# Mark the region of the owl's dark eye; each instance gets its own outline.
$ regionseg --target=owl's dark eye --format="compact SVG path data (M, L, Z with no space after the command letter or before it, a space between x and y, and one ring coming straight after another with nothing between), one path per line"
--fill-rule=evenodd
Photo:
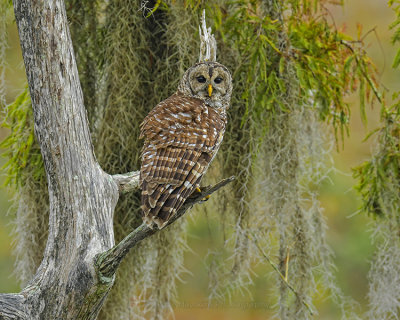
M223 78L219 77L218 77L214 79L214 82L217 84L221 83L223 80Z
M203 76L200 76L196 77L197 81L201 83L205 83L206 82L206 78Z

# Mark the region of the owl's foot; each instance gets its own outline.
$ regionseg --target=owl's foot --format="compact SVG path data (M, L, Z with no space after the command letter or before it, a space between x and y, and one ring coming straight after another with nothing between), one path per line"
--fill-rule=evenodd
M208 195L201 200L203 202L204 202L209 200L211 196L212 195ZM195 190L195 192L201 193L202 192L200 188L198 186Z

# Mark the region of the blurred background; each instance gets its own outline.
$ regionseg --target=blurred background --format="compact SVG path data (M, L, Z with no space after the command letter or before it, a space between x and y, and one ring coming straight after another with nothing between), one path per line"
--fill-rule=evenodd
M356 182L352 177L351 169L369 158L372 149L373 139L363 142L366 134L379 125L379 106L369 107L367 111L368 121L367 128L362 124L356 96L349 96L348 100L352 107L352 115L350 125L350 136L345 139L343 148L337 151L334 147L331 153L334 169L329 174L330 179L325 181L321 190L320 200L324 209L328 227L328 242L335 254L335 258L337 282L347 296L351 297L358 302L358 310L360 314L367 309L366 294L368 290L367 275L374 248L370 240L370 218L358 210L360 203L359 197L353 188ZM273 299L269 296L271 287L276 285L269 266L255 266L256 273L254 286L250 287L251 295L246 294L229 303L223 304L216 303L207 308L208 284L208 276L204 261L208 249L213 243L209 237L208 222L203 217L194 217L190 222L188 239L191 251L187 252L185 262L188 272L179 284L179 302L175 305L176 319L269 319L274 311ZM367 51L378 69L381 83L388 91L386 96L389 103L391 94L400 88L400 78L398 73L390 68L397 48L393 47L390 41L392 34L388 27L395 18L394 14L388 6L386 0L345 0L345 7L328 6L333 23L350 35L356 37L358 23L363 26L363 34L369 33L364 40ZM11 213L7 214L12 203L12 193L3 186L0 190L0 292L15 292L20 290L13 274L12 237ZM9 46L6 57L8 67L6 71L7 100L10 104L26 85L26 80L16 27L12 25L9 31ZM315 302L319 313L317 319L339 319L339 309L323 295ZM0 140L7 136L7 130L0 128ZM0 164L4 164L5 159L1 158ZM1 177L1 184L5 177Z

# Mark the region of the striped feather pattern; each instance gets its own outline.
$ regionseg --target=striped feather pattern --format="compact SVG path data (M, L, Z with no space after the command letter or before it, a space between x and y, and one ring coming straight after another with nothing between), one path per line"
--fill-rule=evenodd
M161 229L183 204L193 191L199 186L201 179L219 148L225 130L226 118L224 110L220 113L205 104L199 99L185 96L178 92L160 103L150 112L141 124L141 138L145 139L142 155L142 165L140 175L140 183L142 190L142 205L143 219L149 224L156 223Z

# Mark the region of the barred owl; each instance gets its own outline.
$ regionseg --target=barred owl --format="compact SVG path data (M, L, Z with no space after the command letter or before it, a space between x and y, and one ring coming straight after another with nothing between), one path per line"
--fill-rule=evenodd
M163 228L185 201L199 186L202 178L218 150L222 141L227 120L226 111L229 106L232 90L232 81L231 74L225 66L215 62L201 62L188 69L184 74L179 84L177 92L157 105L145 118L141 125L141 138L144 138L144 145L141 156L140 185L142 189L141 207L144 221L150 226L156 223L159 228Z

